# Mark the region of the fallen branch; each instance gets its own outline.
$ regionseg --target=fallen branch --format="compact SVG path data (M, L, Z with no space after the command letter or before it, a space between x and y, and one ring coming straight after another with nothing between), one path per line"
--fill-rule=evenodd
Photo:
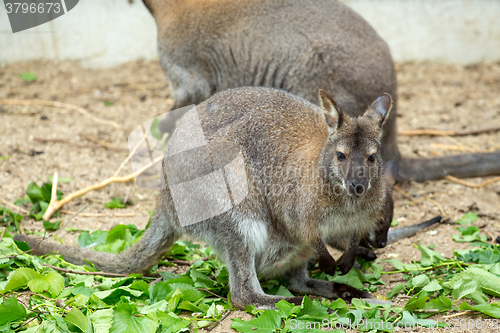
M216 327L230 314L230 310L227 310L221 317L220 319L210 325L207 329L209 331L211 331Z
M81 134L79 135L89 141L93 142L106 148L112 150L128 151L128 149L127 148L123 148L109 143L90 136L83 134Z
M443 319L448 319L464 315L468 314L473 311L477 311L475 310L466 310L464 311L456 314L445 316L443 316Z
M97 272L77 271L62 268L45 263L42 265L52 268L52 269L66 273L85 275L96 275L114 277L126 277L130 275L128 274L102 272L101 271ZM143 275L143 277L156 277L160 274L149 274L147 275Z
M7 201L2 198L0 198L0 202L1 202L6 205L10 206L11 208L20 209L18 210L24 214L29 214L29 211L22 208L11 203Z
M31 100L24 100L4 99L0 99L0 104L7 105L37 105L53 107L71 110L79 112L79 113L97 123L108 125L112 126L118 129L122 129L123 127L114 121L106 120L100 118L93 115L81 107L76 105L59 102L54 101L40 100L33 99Z
M455 177L449 175L444 178L446 179L455 182L459 184L473 188L477 188L484 187L490 184L500 181L500 177L496 177L488 180L482 183L476 184L471 183Z
M224 297L216 294L212 292L206 288L198 288L198 290L207 292L208 293L212 295L222 299L226 301L228 301L227 298Z
M118 151L128 152L128 149L119 147L100 144L93 145L89 144L84 144L73 142L67 140L61 139L52 139L40 138L36 137L32 139L35 141L42 142L62 143L82 148L100 149L104 149Z
M52 196L51 201L43 217L44 220L49 220L52 215L59 209L64 205L69 202L76 198L81 196L91 191L99 189L107 186L112 183L122 182L126 182L130 181L134 179L142 173L150 168L163 159L163 156L158 156L151 164L146 166L139 170L126 176L121 177L113 176L97 184L93 184L75 192L71 193L60 200L57 199L57 196ZM54 184L52 189L54 192Z
M422 129L402 131L398 132L399 135L410 136L426 135L435 136L463 136L474 135L493 132L500 131L500 126L493 126L495 127L490 127L482 129L471 130L461 131L444 131L432 129Z

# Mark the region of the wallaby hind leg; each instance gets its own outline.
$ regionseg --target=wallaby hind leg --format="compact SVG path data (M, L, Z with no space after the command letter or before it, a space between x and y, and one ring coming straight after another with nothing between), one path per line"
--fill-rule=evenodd
M118 255L99 252L92 250L66 246L60 244L47 242L47 241L40 242L41 238L39 237L16 235L15 239L21 241L26 241L32 249L35 248L33 254L39 255L57 252L61 254L65 260L77 264L85 264L85 260L91 262L100 270L108 272L121 273L145 273L155 265L167 251L172 244L180 235L179 231L171 220L169 214L166 213L166 205L164 201L164 194L161 194L158 199L154 214L151 221L149 229L145 232L142 238L130 249L123 253Z
M300 305L302 301L302 297L288 297L269 295L265 294L260 285L255 268L255 256L250 249L244 247L238 242L232 242L233 246L229 245L224 248L223 252L231 255L224 255L229 275L229 280L231 295L231 301L234 306L242 309L246 306L251 304L255 305L257 309L271 309L275 308L275 304L281 300L285 300L296 305Z
M373 298L373 296L366 292L357 289L348 285L334 282L314 279L310 278L306 267L307 263L305 262L301 267L291 271L287 274L288 281L292 284L287 288L294 292L305 294L311 294L328 298L333 299L341 298L346 301L351 301L352 298Z

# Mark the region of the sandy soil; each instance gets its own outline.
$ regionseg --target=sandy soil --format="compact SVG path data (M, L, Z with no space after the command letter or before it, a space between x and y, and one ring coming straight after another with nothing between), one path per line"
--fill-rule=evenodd
M12 202L23 196L29 182L36 181L40 184L57 170L60 176L73 178L72 182L60 184L59 188L66 194L98 182L113 175L126 156L126 152L73 146L67 143L94 144L85 137L91 137L126 149L128 133L138 125L169 109L171 101L159 63L138 61L110 69L85 69L73 62L32 62L18 63L0 68L0 99L39 99L57 101L78 105L101 118L115 121L125 128L119 129L94 122L75 111L35 105L22 106L0 105L0 157L11 156L0 160L0 198ZM400 131L425 127L443 130L461 130L483 128L500 124L500 63L469 65L443 65L431 63L406 63L397 65L399 88L398 126ZM410 182L398 185L400 190L395 192L395 218L400 220L399 226L407 226L441 215L452 222L471 209L477 211L480 217L475 223L494 239L500 235L500 182L480 188L471 188L446 180L421 183ZM132 183L119 183L91 193L68 204L65 208L74 211L88 203L84 213L109 212L103 205L114 197L128 197L136 203L120 212L136 212L135 217L78 217L72 220L70 226L85 229L109 229L119 223L132 223L143 228L148 219L147 211L154 208L156 191L139 188ZM405 156L431 157L435 155L458 153L454 149L476 151L500 149L500 132L463 137L431 137L399 136L400 149ZM380 261L393 256L404 262L419 259L419 251L412 245L419 242L425 245L436 244L435 249L450 257L454 249L466 248L467 244L455 243L449 235L456 232L456 225L442 224L435 228L436 234L424 232L377 251ZM249 315L242 312L235 312L211 332L229 332L230 318L236 316L249 319ZM41 223L26 218L21 225L28 230L43 230ZM379 289L379 294L386 294L400 277L392 276L386 279L387 285ZM17 75L32 70L38 78L35 82L24 82ZM74 243L76 235L62 231L59 235L69 244ZM119 175L126 175L133 171L128 163ZM68 142L41 142L40 139L60 139ZM486 179L470 179L478 184ZM383 262L384 269L390 270L391 266ZM403 299L396 302L403 304L407 300Z

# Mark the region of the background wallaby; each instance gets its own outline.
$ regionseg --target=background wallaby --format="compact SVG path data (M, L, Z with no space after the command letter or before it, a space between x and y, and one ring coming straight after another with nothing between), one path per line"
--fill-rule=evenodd
M360 116L377 96L386 91L393 97L394 105L389 119L385 122L382 143L382 155L385 160L396 160L399 166L399 179L414 179L418 181L439 179L449 174L458 177L485 176L500 173L500 152L466 154L427 159L420 158L414 159L401 157L398 149L396 123L397 85L393 62L388 46L367 22L347 6L336 0L259 0L237 1L230 0L192 1L168 0L143 0L156 21L158 29L158 46L161 64L169 82L173 103L172 109L202 102L214 93L230 88L246 86L264 86L280 88L302 97L314 103L318 103L316 89L322 88L331 93L341 109L351 116ZM175 120L167 118L161 125L163 131L170 131Z
M374 228L384 208L387 190L382 174L382 160L379 156L383 123L388 117L391 106L391 96L383 94L375 100L362 117L352 118L342 112L326 93L321 93L321 107L281 90L268 88L247 87L223 91L213 96L190 111L183 119L193 119L192 124L180 125L169 142L163 164L163 185L149 228L138 242L123 254L115 255L43 242L34 250L35 254L57 251L68 261L79 263L89 260L102 270L114 272L145 272L155 265L182 232L211 244L228 268L232 302L240 308L252 303L261 308L268 308L284 297L267 295L261 289L257 276L268 278L281 275L288 279L292 291L349 300L353 297L372 297L367 293L336 282L310 279L307 269L307 261L316 256L314 247L318 240L335 237L349 240L348 248L357 250L360 238ZM207 179L218 172L228 183L234 199L239 187L234 185L234 174L245 174L243 183L248 184L246 196L231 208L217 215L197 223L183 225L182 208L183 200L193 194L191 188L192 180ZM239 147L243 162L240 167L221 168L220 163L227 158L225 149L205 151L200 149L215 144L227 144ZM221 197L212 184L204 189L210 199ZM27 240L33 247L39 240L35 238L18 235L17 240ZM185 148L174 145L183 138L188 140ZM185 180L180 191L176 179L176 175ZM212 161L213 165L192 162L194 158L205 161ZM293 303L300 302L300 298L284 298ZM202 140L192 134L198 131L203 133ZM192 174L196 168L204 175ZM206 153L206 158L200 158L199 153ZM193 165L186 171L184 164ZM286 192L276 191L276 186Z

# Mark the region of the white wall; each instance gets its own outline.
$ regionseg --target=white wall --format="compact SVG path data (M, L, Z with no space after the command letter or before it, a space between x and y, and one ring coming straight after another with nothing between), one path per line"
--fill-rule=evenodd
M5 8L0 4L0 65L17 61L40 59L80 60L84 66L111 66L139 58L152 59L157 57L156 44L156 28L153 19L140 0L133 0L131 5L127 0L81 0L75 8L58 19L28 30L12 34ZM500 0L341 0L368 20L389 44L396 61L423 60L457 63L468 63L500 60Z

